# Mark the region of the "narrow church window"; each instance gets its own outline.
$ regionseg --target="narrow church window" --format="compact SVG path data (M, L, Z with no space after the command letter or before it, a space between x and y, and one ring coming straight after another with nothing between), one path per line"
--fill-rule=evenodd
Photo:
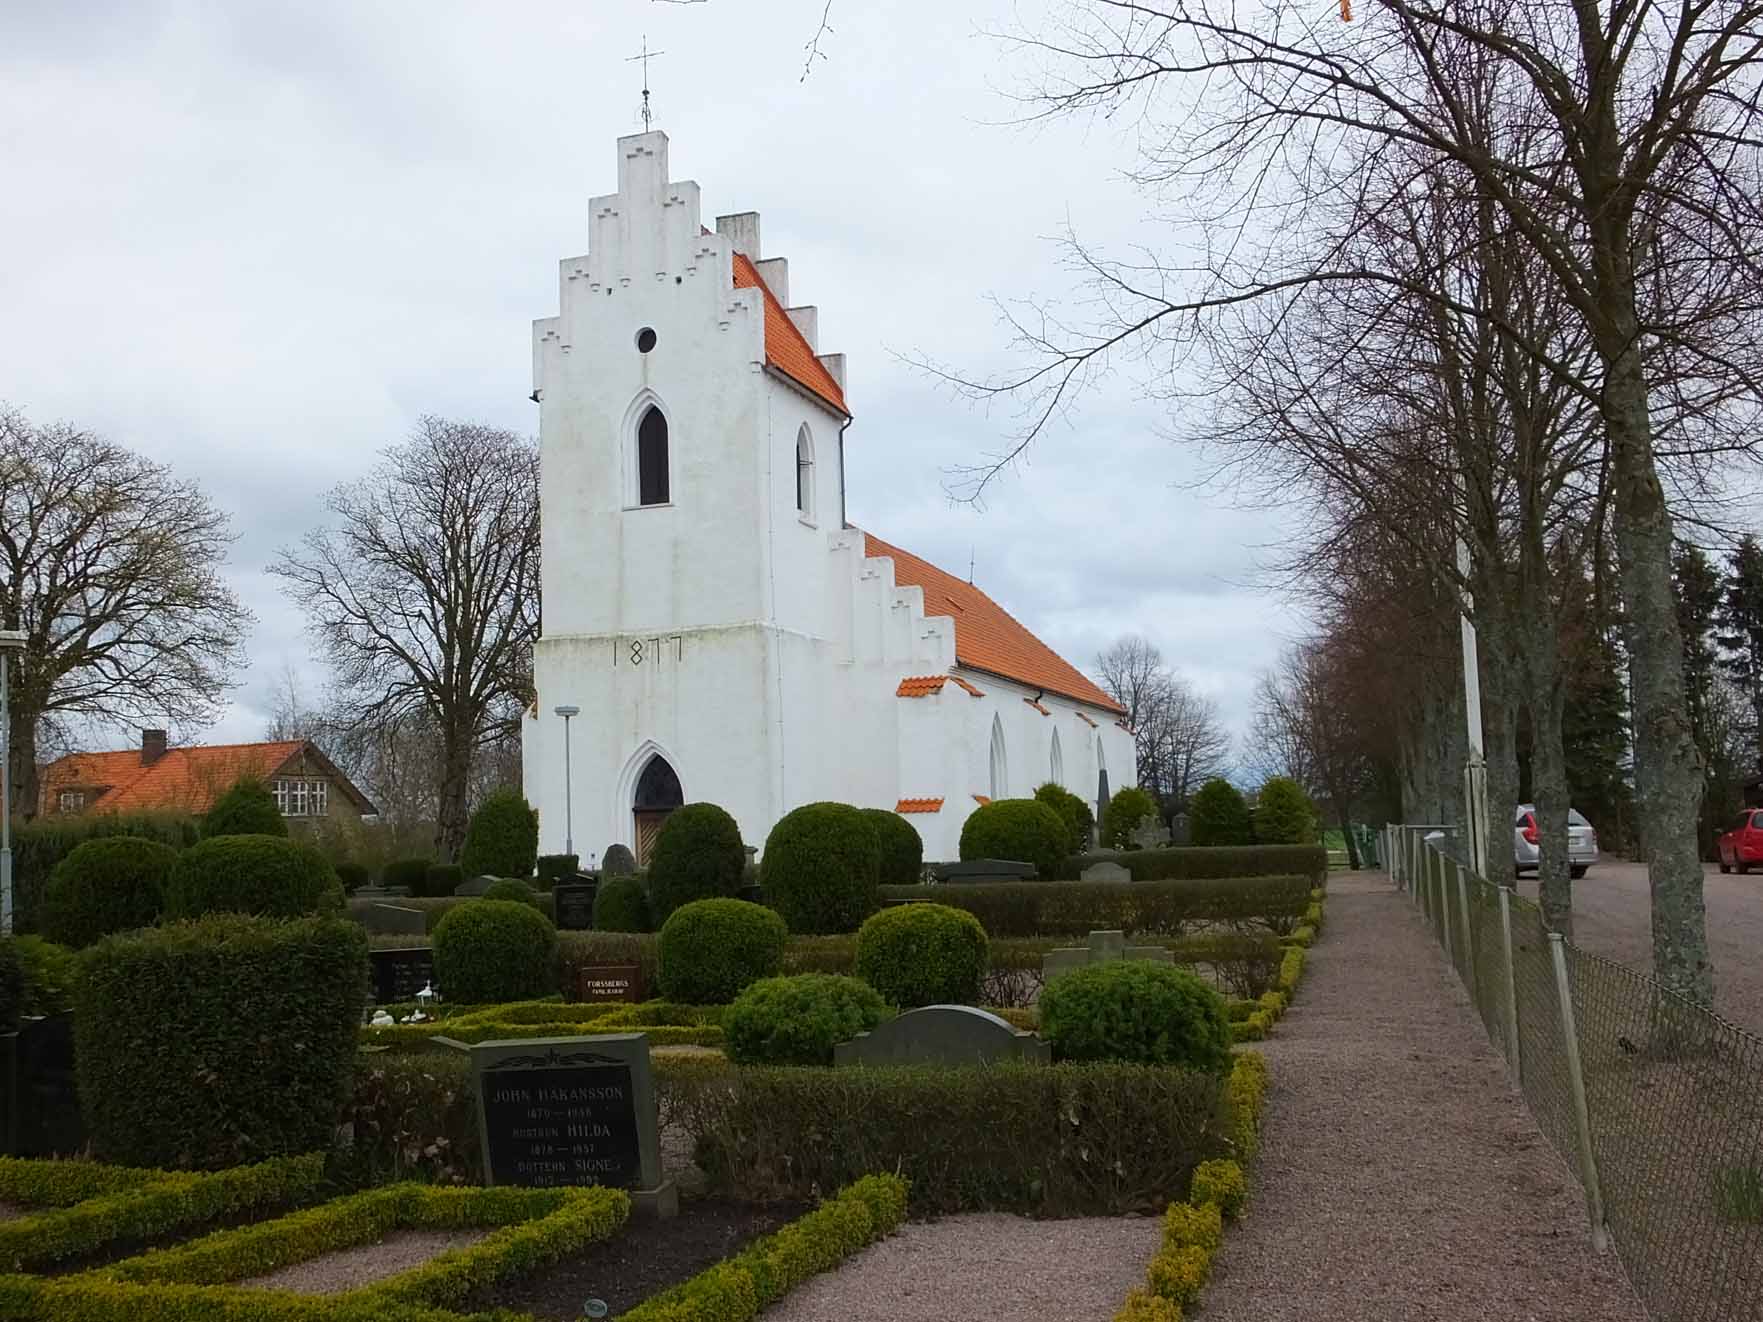
M657 334L652 328L644 327L637 332L636 339L636 346L640 353L647 354L654 348L657 342Z
M1052 734L1050 748L1050 780L1055 784L1063 785L1064 779L1064 773L1061 742L1056 728Z
M999 718L995 715L992 727L990 755L990 797L994 800L1008 798L1008 780L1004 736Z
M638 430L639 503L645 506L663 504L669 502L668 452L668 430L666 420L658 408L651 406L644 414Z
M814 516L814 485L813 478L814 462L811 435L805 425L799 431L796 446L796 509L805 520L812 521Z

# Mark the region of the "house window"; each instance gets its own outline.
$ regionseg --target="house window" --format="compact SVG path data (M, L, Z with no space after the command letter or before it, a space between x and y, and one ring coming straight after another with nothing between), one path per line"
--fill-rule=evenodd
M328 782L321 779L278 779L272 782L271 788L279 810L284 817L324 816L328 814Z
M669 501L668 449L668 429L666 419L659 409L652 406L645 411L638 428L638 504L645 506L665 504Z
M807 427L803 426L799 431L796 444L796 507L801 518L811 523L814 518L814 463L812 439Z
M86 805L86 792L82 790L63 790L58 793L57 800L58 811L64 813L75 813L82 812Z

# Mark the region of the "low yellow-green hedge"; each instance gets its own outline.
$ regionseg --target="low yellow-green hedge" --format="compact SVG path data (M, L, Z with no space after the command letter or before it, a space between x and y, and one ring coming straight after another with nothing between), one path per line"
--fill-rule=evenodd
M52 1278L0 1275L0 1316L15 1322L507 1322L508 1315L471 1315L352 1296L311 1296L259 1290L176 1285L137 1285L84 1276Z
M867 1245L891 1233L904 1218L909 1184L896 1175L871 1175L858 1180L808 1214L748 1246L743 1252L621 1315L620 1322L746 1322L812 1276L832 1268Z
M0 1156L0 1200L33 1208L66 1207L87 1200L171 1178L171 1173L158 1169L120 1166L88 1161L27 1158Z

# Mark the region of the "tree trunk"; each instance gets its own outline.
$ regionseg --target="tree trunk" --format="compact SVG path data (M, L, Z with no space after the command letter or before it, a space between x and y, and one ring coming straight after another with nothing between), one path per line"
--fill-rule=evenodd
M1569 788L1567 784L1563 737L1564 690L1557 656L1552 662L1538 658L1531 672L1532 776L1540 854L1538 872L1539 900L1547 927L1571 939L1573 935L1572 895L1568 856L1568 830ZM1548 634L1547 638L1534 640L1535 646L1553 651L1556 644L1552 628L1545 623L1532 626L1535 632Z
M1477 573L1475 595L1480 667L1487 804L1486 843L1487 879L1498 884L1509 884L1513 877L1513 810L1518 800L1517 709L1523 688L1512 614L1502 582L1492 573Z
M441 756L442 763L437 807L435 845L439 857L446 862L456 861L464 843L468 821L467 807L469 779L474 742L471 731L457 728L456 723L443 724Z
M9 703L9 793L13 816L29 821L38 814L39 787L36 764L38 715L35 707L22 705L15 700Z
M1348 858L1349 869L1356 871L1362 867L1362 862L1351 824L1350 799L1343 796L1333 796L1337 819L1344 836Z

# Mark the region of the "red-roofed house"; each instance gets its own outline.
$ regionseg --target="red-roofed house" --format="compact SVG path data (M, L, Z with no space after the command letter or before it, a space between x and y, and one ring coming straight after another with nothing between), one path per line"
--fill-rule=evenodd
M534 650L536 701L523 728L524 788L540 813L542 850L594 855L616 841L644 859L667 812L682 802L713 801L732 813L754 846L789 808L823 799L897 810L922 833L927 859L955 858L963 820L985 799L1025 796L1050 779L1094 802L1105 776L1113 789L1136 782L1133 740L1117 703L977 586L850 525L846 517L845 441L852 422L844 356L819 350L819 310L791 302L789 261L764 252L757 213L728 214L702 226L698 184L670 178L666 134L653 131L619 139L618 192L590 200L588 253L561 262L559 314L534 323L534 387L541 437L543 635Z
M205 813L217 797L243 776L263 780L290 822L348 815L357 818L376 813L374 805L309 740L228 745L169 747L165 730L146 729L139 749L68 754L46 765L40 777L40 811L42 815L97 812L179 811L195 814Z

